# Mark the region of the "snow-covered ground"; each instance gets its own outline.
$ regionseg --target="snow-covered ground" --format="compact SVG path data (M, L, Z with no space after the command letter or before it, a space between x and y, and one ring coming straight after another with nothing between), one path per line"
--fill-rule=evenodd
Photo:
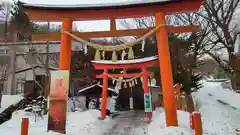
M107 123L110 121L109 117L106 121L102 121L98 120L98 119L100 112L97 110L88 110L90 111L80 112L74 112L68 113L67 118L67 135L89 135L93 132L97 132L94 130L98 130L98 127L101 127L101 131L109 127L105 127L102 125L106 125L103 123ZM44 118L38 117L37 118L37 122L33 121L35 120L35 116L31 113L26 112L22 111L18 111L13 114L13 118L9 121L4 123L5 124L0 125L0 134L2 135L6 134L11 135L20 135L21 123L22 118L29 118L30 123L29 126L29 135L59 135L55 133L47 133L47 116L42 117ZM95 135L93 134L95 133L91 134L91 135Z
M165 135L194 135L194 132L190 129L189 124L189 114L186 112L178 111L178 117L179 127L170 127L166 128L165 121L165 116L164 109L159 108L153 112L153 120L149 125L144 116L143 112L130 111L128 112L121 112L119 116L115 118L108 118L104 121L98 120L100 112L96 110L90 110L82 112L68 112L67 119L67 135L154 135L158 134ZM240 129L239 131L240 123L240 95L235 93L235 92L224 89L221 87L220 82L204 82L204 87L197 92L193 93L194 99L197 103L197 107L201 113L202 117L203 125L204 135L240 135ZM30 122L29 135L59 135L56 133L50 132L48 133L46 132L47 128L47 115L42 118L38 117L37 122L34 122L34 115L23 111L18 111L13 114L13 118L9 121L0 126L0 134L19 135L20 133L21 120L24 116L30 118Z
M148 129L149 132L147 133L150 135L158 135L156 134L165 135L193 135L194 133L190 128L190 126L189 113L181 111L179 111L177 112L178 116L178 121L179 127L166 127L165 117L165 113L163 109L161 108L160 108L156 110L153 115L153 121L149 124Z
M204 87L197 92L193 94L195 101L197 101L199 105L198 106L200 112L201 112L203 124L204 134L207 135L239 135L240 133L240 95L234 92L227 89L223 89L220 84L220 82L204 82Z

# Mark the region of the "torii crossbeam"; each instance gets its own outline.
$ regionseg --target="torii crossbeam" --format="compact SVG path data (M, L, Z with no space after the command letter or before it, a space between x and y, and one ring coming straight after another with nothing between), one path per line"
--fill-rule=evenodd
M89 5L73 5L69 6L46 5L37 5L25 3L24 2L23 6L26 12L32 21L43 21L47 22L54 21L62 21L62 30L72 32L72 25L73 21L91 20L95 20L110 19L110 31L93 32L83 33L73 33L77 35L82 38L91 37L100 37L123 36L129 36L144 35L150 29L130 30L117 30L116 27L115 19L134 18L138 17L151 16L155 16L156 20L156 26L166 24L165 15L168 14L172 14L190 12L197 11L199 8L203 0L146 0L143 2L134 2L115 4ZM174 33L175 32L179 33L184 32L196 32L198 27L194 26L177 27L171 26L164 26L157 31L156 35L157 39L158 49L158 56L160 59L159 63L162 83L162 88L164 100L164 106L166 114L166 120L167 126L176 126L178 125L176 109L173 90L173 84L172 71L170 59L170 55L168 43L168 33L170 32ZM34 35L32 39L36 41L37 40L61 40L60 59L59 70L70 70L71 52L71 42L72 38L68 34L64 33L53 33L55 34ZM65 132L65 127L64 130L60 132Z

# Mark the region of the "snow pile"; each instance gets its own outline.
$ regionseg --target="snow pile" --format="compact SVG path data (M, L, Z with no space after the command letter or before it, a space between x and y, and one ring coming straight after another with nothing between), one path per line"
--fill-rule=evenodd
M165 135L194 135L194 134L190 129L178 127L167 127L169 128L165 128L157 131L157 130L154 132L150 132L149 135L158 135L156 134Z
M33 113L27 112L21 110L21 111L14 112L13 115L12 119L8 121L1 125L0 126L0 135L4 134L15 135L19 135L21 130L21 124L22 118L29 118L29 135L59 135L61 134L51 132L47 132L47 127L48 119L47 115L42 117L37 117L37 121L35 123L35 117ZM67 117L67 133L68 135L75 134L84 134L82 135L88 134L88 132L92 131L92 129L99 126L98 123L102 123L98 120L99 114L100 116L100 111L96 110L87 110L89 111L81 112L68 112ZM111 119L107 119L106 122L107 122Z
M35 133L37 134L46 131L47 127L46 123L47 121L47 116L42 117L44 118L38 117L37 118L37 122L34 122L35 118L34 114L20 110L13 113L12 119L6 122L1 125L0 126L0 134L18 135L20 134L21 128L21 124L22 118L29 118L29 124L30 128L29 129L29 133L30 135L33 134L35 135Z
M158 134L165 135L183 135L181 134L188 135L193 135L193 131L190 129L189 120L189 114L188 112L178 111L178 121L179 127L170 127L166 128L165 112L164 112L162 108L158 108L157 110L153 112L153 120L150 124L148 128L149 134L150 135L154 135Z
M22 99L24 98L20 95L3 95L2 98L1 106L0 111L0 113L10 106L10 105L18 103L21 99Z
M197 92L192 94L195 101L198 102L199 106L199 111L201 112L202 118L204 135L212 134L221 135L233 135L240 134L240 129L239 131L240 125L240 95L234 92L227 89L223 89L221 86L221 83L217 82L213 83L208 82L204 82L204 87Z
M49 132L42 134L43 133L37 134L34 135L63 135L55 132L49 131Z
M67 126L70 127L80 127L84 126L84 124L93 122L97 120L100 115L100 111L96 110L88 110L90 111L81 112L83 113L76 112L72 112L68 114L67 121Z

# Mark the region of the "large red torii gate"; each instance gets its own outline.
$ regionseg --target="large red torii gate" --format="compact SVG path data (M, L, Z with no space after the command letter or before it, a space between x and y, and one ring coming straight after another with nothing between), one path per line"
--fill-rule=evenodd
M54 5L40 5L25 3L22 4L26 12L32 21L42 21L46 22L55 21L62 21L62 30L72 32L72 28L73 21L92 20L97 20L110 19L110 31L90 32L73 32L75 36L76 35L82 38L102 37L125 36L139 36L143 35L151 29L122 30L117 30L116 25L115 19L133 18L147 16L155 16L156 20L156 26L162 25L166 25L165 14L173 14L197 11L199 8L203 0L154 0L156 1L149 0L143 1L145 2L115 4L91 5L58 6ZM158 48L158 55L161 60L159 61L160 65L163 95L164 99L164 104L166 115L166 120L167 126L178 126L177 117L173 89L173 81L171 68L170 55L168 43L168 33L194 32L198 31L198 27L194 26L181 26L177 27L171 26L162 26L156 33ZM64 32L62 33L52 33L36 35L31 36L33 41L46 40L61 40L60 59L59 70L70 70L71 52L71 36Z

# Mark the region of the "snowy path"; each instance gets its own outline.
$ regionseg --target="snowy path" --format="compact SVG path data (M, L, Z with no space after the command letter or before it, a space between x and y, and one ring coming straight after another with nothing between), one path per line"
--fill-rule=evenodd
M209 83L205 82L204 84L204 88L200 89L199 92L192 94L194 95L194 99L197 100L200 105L199 108L202 115L204 134L207 135L240 135L239 129L240 127L240 104L239 106L240 99L240 95L237 94L231 91L223 89L220 84L221 83Z
M147 130L148 124L146 120L144 119L145 115L142 111L128 111L130 112L125 112L120 115L109 123L105 123L97 124L96 128L92 130L92 134L90 135L147 135ZM101 130L100 132L98 131ZM107 127L109 128L106 128Z
M104 132L100 134L102 135L146 135L147 133L148 122L144 119L145 115L144 112L140 111L129 111L131 112L126 112L118 117L117 119L116 117L115 123L111 128Z

